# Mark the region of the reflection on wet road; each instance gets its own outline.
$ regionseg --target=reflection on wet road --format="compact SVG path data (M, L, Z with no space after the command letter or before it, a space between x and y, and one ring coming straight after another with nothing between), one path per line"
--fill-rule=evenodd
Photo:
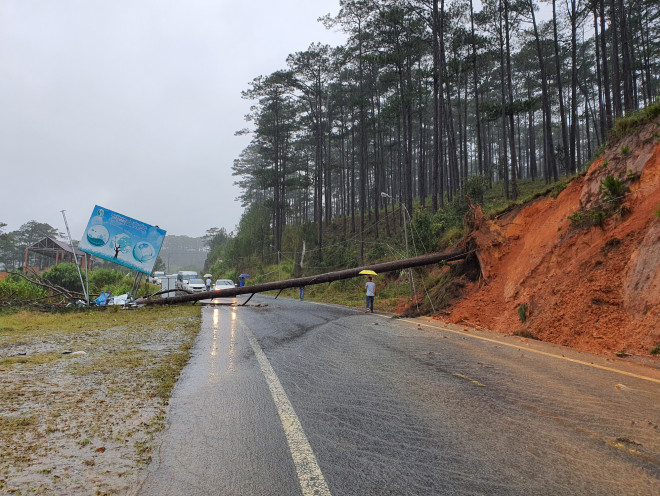
M138 495L276 495L581 494L656 494L660 483L659 383L657 370L631 367L624 376L615 370L620 364L540 343L522 343L497 336L473 338L469 334L365 314L350 309L261 296L250 300L260 305L203 308L203 326L190 360L175 389L166 427Z

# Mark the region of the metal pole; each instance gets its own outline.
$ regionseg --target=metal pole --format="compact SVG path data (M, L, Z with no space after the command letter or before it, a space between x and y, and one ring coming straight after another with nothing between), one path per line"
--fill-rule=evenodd
M87 305L89 306L90 303L89 298L90 300L89 285L89 281L88 272L89 266L88 262L87 253L84 254L85 268L85 275L86 287Z
M400 202L402 209L401 211L402 213L404 228L404 233L406 252L406 259L410 258L409 257L409 249L407 232L406 219L406 212L411 221L410 215L406 208L404 204ZM414 290L412 274L412 270L413 269L409 268L408 273L409 282L410 286L410 295L411 301L414 296ZM392 196L385 192L381 192L381 197L386 197L395 200Z
M89 295L86 288L78 262L77 256L76 255L76 251L73 245L68 224L65 213L65 210L61 210L64 220L66 228L70 246L72 250L75 263L78 271L82 289L85 296L86 302L89 306Z
M409 249L407 232L406 223L406 213L411 222L410 215L405 205L401 204L405 212L403 218L404 216L404 232L406 251L406 258L409 258ZM412 274L412 268L408 268L409 284L410 284L411 300L414 296L414 290Z

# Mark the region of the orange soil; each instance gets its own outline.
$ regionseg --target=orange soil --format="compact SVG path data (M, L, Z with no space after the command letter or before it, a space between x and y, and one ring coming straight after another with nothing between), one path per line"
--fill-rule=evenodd
M509 334L525 329L542 340L597 353L612 354L619 352L648 355L651 348L660 343L660 220L655 212L660 209L660 145L657 140L660 119L643 129L638 135L623 140L607 150L604 157L594 163L586 175L575 180L556 198L543 198L493 220L482 221L467 239L476 246L483 277L478 282L469 284L463 297L444 315L437 317L450 322L476 325ZM603 197L599 192L601 180L608 175L620 178L630 189L622 204L628 213L608 218L603 225L576 230L567 217L577 211L597 206ZM528 304L527 322L522 323L517 311L521 304ZM622 151L626 145L631 151L625 155Z

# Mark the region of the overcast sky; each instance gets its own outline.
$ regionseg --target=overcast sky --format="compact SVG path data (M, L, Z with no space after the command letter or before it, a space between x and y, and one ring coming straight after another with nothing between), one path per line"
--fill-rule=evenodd
M73 239L80 239L95 204L165 229L169 234L201 236L211 227L235 228L242 211L231 171L232 163L249 142L249 137L235 137L234 132L247 126L244 117L251 103L240 97L252 79L286 67L286 56L317 42L338 45L345 39L341 34L327 30L316 20L325 14L338 12L339 0L232 0L0 0L0 221L8 224L5 231L13 231L32 219L65 231L61 210L65 209Z

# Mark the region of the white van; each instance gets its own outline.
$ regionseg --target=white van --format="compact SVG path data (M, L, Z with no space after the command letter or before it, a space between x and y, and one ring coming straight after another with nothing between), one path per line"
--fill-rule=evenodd
M178 290L188 290L188 281L191 279L195 279L199 278L197 271L178 271L176 283L175 288Z

